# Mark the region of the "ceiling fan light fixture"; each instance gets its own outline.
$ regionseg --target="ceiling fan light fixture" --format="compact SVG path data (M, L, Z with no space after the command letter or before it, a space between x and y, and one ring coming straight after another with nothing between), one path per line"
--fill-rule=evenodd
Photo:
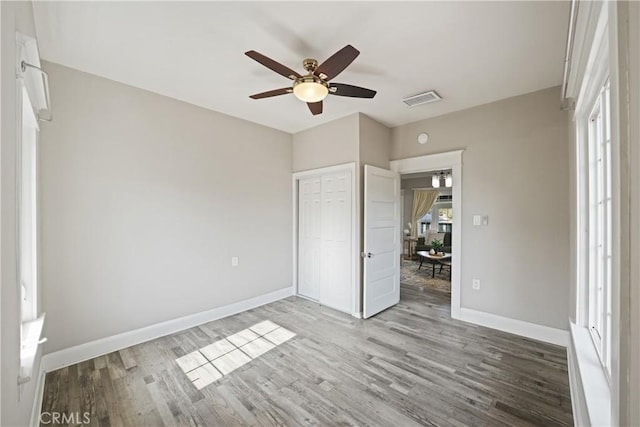
M323 108L322 100L330 93L335 96L344 97L370 99L376 95L377 91L352 85L331 82L331 87L327 82L338 75L355 60L360 52L351 45L347 45L319 65L317 60L310 58L303 59L303 66L308 74L303 75L254 50L246 51L245 55L273 71L293 81L293 86L285 87L251 95L251 99L263 99L292 93L300 100L307 103L310 112L314 115L322 114Z
M327 85L319 81L319 79L314 76L312 77L306 77L299 79L294 83L293 90L294 95L300 100L304 102L311 103L322 101L328 95L329 91Z

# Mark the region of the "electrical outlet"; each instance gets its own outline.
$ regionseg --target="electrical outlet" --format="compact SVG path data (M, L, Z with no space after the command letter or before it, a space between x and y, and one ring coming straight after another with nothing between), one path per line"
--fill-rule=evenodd
M231 258L231 264L233 267L237 267L239 263L239 258L236 256L235 256Z
M472 282L472 289L475 290L480 290L480 279L473 279Z

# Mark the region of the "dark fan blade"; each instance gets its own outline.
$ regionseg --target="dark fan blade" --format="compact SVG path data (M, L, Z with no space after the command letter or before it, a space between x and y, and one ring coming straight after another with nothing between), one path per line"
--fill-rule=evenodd
M314 73L316 76L325 75L324 80L327 81L331 80L344 70L347 66L353 62L360 52L351 45L347 45L317 67Z
M244 53L246 55L270 69L283 76L294 80L301 77L301 75L287 67L259 53L252 50Z
M348 97L365 98L372 98L376 95L376 91L356 86L346 84L334 83L330 85L329 93L335 95ZM335 91L333 90L335 87Z
M277 89L261 93L255 94L250 96L250 98L255 99L259 99L276 96L283 95L288 93L292 93L292 88L288 87L286 88Z
M313 115L317 115L322 113L323 109L323 102L321 101L313 103L307 103L308 106Z

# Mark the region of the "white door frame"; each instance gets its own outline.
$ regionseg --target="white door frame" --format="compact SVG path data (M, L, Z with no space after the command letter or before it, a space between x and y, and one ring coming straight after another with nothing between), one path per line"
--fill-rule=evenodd
M453 224L452 231L451 300L451 316L456 319L460 319L461 309L461 280L462 250L461 246L462 238L462 220L463 216L462 195L462 154L464 150L458 150L447 152L390 161L390 169L401 174L413 173L446 169L451 169L453 182L452 191L452 208L456 219Z
M292 192L293 196L292 211L292 217L293 237L292 241L293 271L293 275L292 279L294 295L298 295L298 196L299 180L305 178L338 172L351 172L351 178L352 202L351 231L352 255L353 256L351 286L352 290L351 295L351 315L355 317L361 317L360 306L360 294L359 290L360 278L360 246L358 240L359 236L358 232L359 228L356 221L358 214L357 207L357 201L361 195L356 188L356 174L357 170L355 161L343 164L292 173Z

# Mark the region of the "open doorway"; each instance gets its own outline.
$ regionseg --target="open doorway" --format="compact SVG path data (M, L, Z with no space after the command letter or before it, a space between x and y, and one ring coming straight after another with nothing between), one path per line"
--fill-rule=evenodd
M440 153L391 161L390 166L392 170L399 173L403 179L423 178L422 183L417 183L417 188L430 189L434 187L433 175L438 174L439 186L437 195L430 210L431 215L426 217L426 212L409 226L407 217L411 214L413 190L405 184L403 193L401 238L404 244L401 266L401 278L405 283L411 280L424 283L424 278L416 274L424 275L431 279L440 278L440 283L430 283L435 286L440 285L441 291L437 295L447 294L447 298L437 298L442 304L450 304L451 317L459 320L461 312L461 279L462 257L461 245L462 239L462 150ZM423 259L422 268L419 264L421 256L416 253L425 249L432 250L434 237L445 246L434 252L443 252L449 256L435 260L438 264L427 263L427 259ZM446 179L448 175L451 186L447 187ZM434 232L436 236L424 235ZM405 233L409 227L409 236ZM410 255L405 258L405 256L409 251Z
M451 295L452 239L452 232L455 219L453 208L453 182L451 168L430 171L401 174L402 199L403 253L401 265L401 283L424 292L435 292L449 304Z

